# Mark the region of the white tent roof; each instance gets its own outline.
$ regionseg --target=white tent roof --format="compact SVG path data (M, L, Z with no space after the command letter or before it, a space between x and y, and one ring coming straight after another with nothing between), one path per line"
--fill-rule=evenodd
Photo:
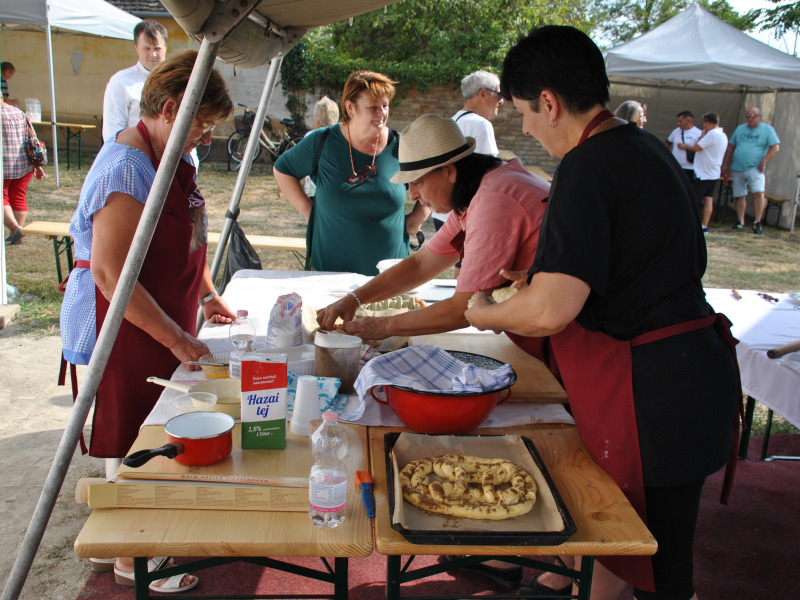
M19 25L27 29L34 28L43 31L47 23L47 5L50 4L49 21L51 28L111 38L133 40L133 28L141 20L102 0L3 0L0 4L0 23L11 25Z
M712 84L726 84L783 89L800 89L800 60L760 42L718 18L697 4L693 4L678 15L639 37L606 51L606 66L609 77L650 78L666 80L693 81Z

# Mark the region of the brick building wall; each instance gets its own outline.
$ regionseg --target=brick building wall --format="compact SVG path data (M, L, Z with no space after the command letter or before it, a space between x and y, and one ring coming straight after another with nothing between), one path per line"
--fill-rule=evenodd
M551 175L554 171L559 159L552 158L536 139L524 135L521 130L521 118L510 103L505 103L500 107L497 117L492 121L498 148L514 152L526 166L535 165L540 167ZM445 86L435 86L424 93L412 88L406 96L390 107L389 126L399 131L419 116L426 113L434 113L450 117L464 105L460 90Z

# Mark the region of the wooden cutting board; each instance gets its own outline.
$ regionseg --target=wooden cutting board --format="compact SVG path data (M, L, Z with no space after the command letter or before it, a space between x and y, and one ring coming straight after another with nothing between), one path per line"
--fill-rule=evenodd
M512 393L507 402L554 403L567 404L567 396L565 390L543 363L518 347L504 334L499 335L480 333L444 333L409 337L409 345L429 344L448 350L455 350L488 356L512 365L518 377L518 381L512 388Z

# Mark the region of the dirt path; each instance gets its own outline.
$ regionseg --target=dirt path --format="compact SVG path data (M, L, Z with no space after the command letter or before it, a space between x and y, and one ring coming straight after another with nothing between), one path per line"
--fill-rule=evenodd
M70 413L72 402L70 388L56 386L61 348L60 338L56 335L45 336L20 333L13 325L0 331L0 361L2 372L0 379L0 473L0 497L2 501L2 515L0 519L0 546L7 558L0 563L0 580L4 586L18 553ZM87 506L76 503L73 497L77 478L104 475L102 460L81 456L79 449L75 455L20 598L27 600L75 600L90 574L88 561L76 557L71 546L90 512Z

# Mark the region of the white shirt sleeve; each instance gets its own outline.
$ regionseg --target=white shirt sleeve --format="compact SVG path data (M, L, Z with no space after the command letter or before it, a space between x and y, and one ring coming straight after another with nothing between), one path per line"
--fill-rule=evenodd
M107 85L105 90L103 106L103 123L102 132L103 140L106 141L112 137L119 131L127 127L128 117L128 105L126 89L119 79L112 76Z

